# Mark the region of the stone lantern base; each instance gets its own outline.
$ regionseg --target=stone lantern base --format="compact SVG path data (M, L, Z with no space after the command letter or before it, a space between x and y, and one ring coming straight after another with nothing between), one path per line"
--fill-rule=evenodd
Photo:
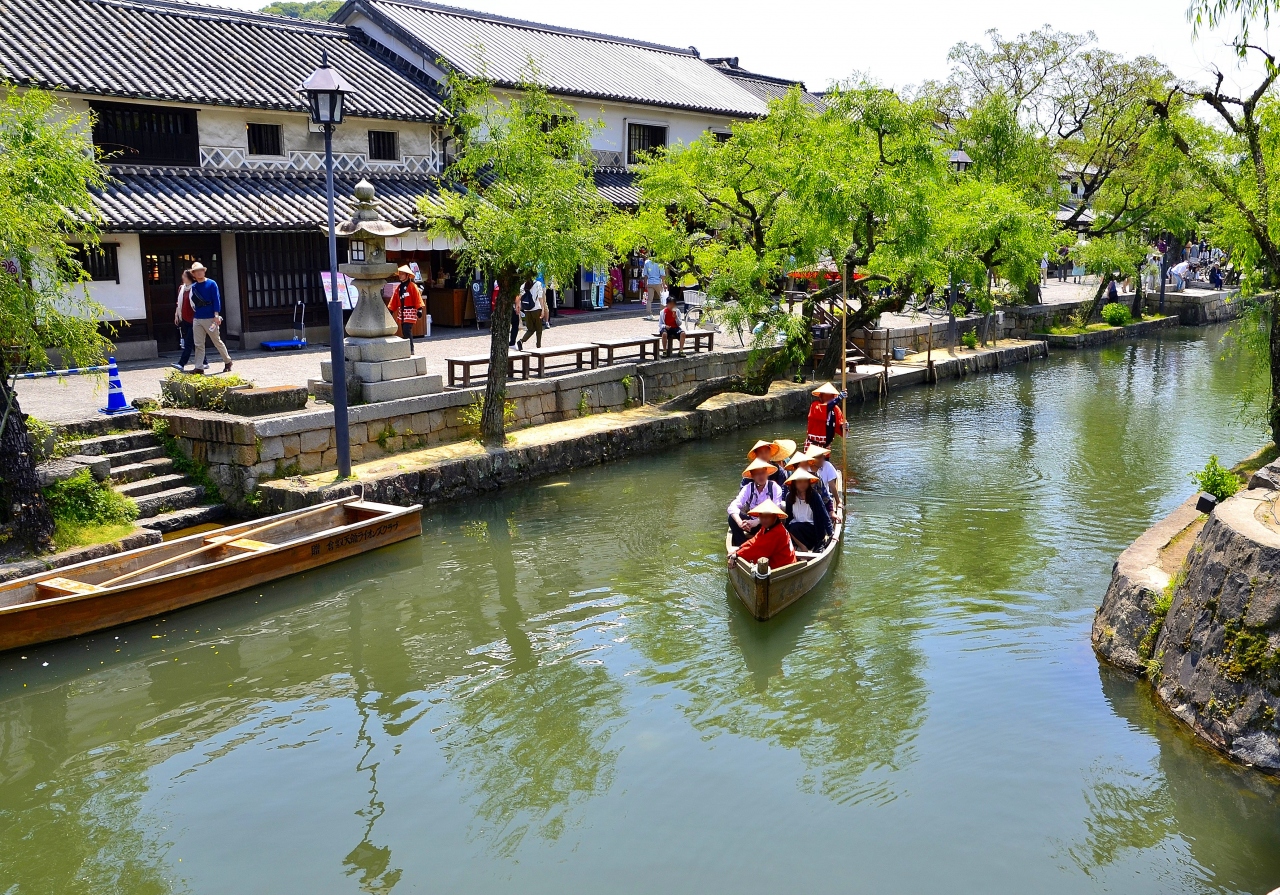
M363 338L347 337L345 347L348 400L354 402L374 403L443 392L443 378L439 375L426 375L426 356L411 356L409 340L397 337ZM310 390L319 398L332 401L333 368L331 362L321 362L322 379L309 381Z

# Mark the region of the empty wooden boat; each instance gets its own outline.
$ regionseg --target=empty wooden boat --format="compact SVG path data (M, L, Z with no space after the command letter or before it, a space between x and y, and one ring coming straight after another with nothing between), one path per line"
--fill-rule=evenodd
M736 557L728 572L729 580L736 594L756 619L762 621L769 619L805 595L822 580L837 555L843 531L843 524L836 524L827 545L818 553L797 553L797 562L774 569L768 569L763 575L757 565ZM733 550L732 537L730 533L726 538L726 551Z
M66 567L0 584L0 651L98 631L186 607L417 536L421 533L421 506L395 507L354 498L238 524Z

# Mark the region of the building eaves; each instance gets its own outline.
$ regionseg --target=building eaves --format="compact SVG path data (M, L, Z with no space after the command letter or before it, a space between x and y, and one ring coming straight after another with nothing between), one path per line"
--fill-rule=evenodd
M306 104L296 88L327 52L331 61L357 89L348 102L348 113L357 117L436 121L446 114L431 79L400 58L372 45L366 35L338 25L162 0L6 0L0 7L0 77L19 83L93 96L303 112Z

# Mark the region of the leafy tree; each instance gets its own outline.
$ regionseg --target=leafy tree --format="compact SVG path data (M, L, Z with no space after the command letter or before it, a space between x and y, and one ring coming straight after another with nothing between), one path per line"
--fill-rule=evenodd
M512 93L498 98L487 82L455 74L450 77L447 101L452 117L456 155L440 177L440 198L423 198L418 205L432 235L456 241L461 269L477 269L498 282L499 292L492 311L490 362L480 426L484 442L500 446L506 437L504 419L511 309L524 279L540 272L562 284L571 281L578 267L607 262L614 210L595 190L590 139L592 125L577 119L570 107L554 99L530 78Z
M40 551L52 548L53 518L38 488L26 424L9 377L16 366L47 367L47 349L57 349L64 361L76 366L102 364L108 344L97 325L107 312L89 298L81 284L85 277L72 243L83 244L89 251L96 247L98 214L90 190L103 187L106 175L86 134L86 121L49 93L0 82L0 239L0 260L13 265L0 270L0 457L0 518L15 538Z
M281 0L264 5L259 11L266 13L304 20L321 21L328 21L342 5L343 0L304 0L300 2L296 0Z

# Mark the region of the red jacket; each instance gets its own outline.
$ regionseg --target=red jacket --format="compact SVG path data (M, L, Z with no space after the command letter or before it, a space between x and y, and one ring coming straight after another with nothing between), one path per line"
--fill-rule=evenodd
M808 415L807 430L807 435L817 439L825 446L827 446L828 430L827 424L828 410L827 399L813 401ZM842 411L838 403L833 406L835 421L833 436L845 434L846 422Z
M420 291L414 282L410 282L402 284L396 284L394 293L389 305L390 314L400 323L415 323L419 318L419 313L424 307ZM402 290L405 295L405 300L401 301Z
M780 521L767 530L761 529L738 549L738 557L751 564L762 557L768 558L772 570L798 561L789 534L784 523Z

